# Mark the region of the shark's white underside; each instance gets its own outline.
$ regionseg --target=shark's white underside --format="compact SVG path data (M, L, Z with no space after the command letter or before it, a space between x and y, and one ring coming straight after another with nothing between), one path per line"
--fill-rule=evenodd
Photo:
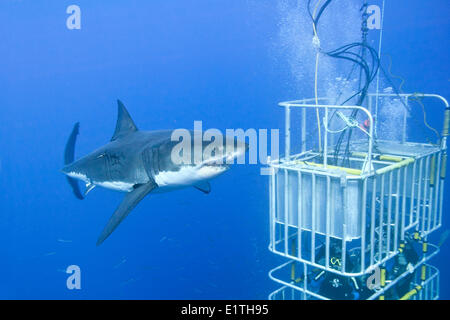
M129 192L133 190L133 188L134 184L121 181L92 181L88 179L86 175L79 173L75 172L71 172L67 174L67 175L73 178L79 179L79 180L83 181L86 185L91 184L109 189L116 190L116 191Z
M158 173L155 177L155 181L159 187L165 187L190 186L195 184L201 181L208 180L218 175L227 169L221 167L205 166L185 166L176 171L163 171Z
M162 192L189 186L193 186L202 181L206 181L215 177L227 170L226 167L214 166L203 166L183 166L177 171L160 171L154 178L159 190L154 190L157 192ZM129 192L134 190L134 184L132 183L121 181L97 181L88 179L86 175L76 172L71 172L66 175L81 180L87 184L92 184L113 190L124 192Z

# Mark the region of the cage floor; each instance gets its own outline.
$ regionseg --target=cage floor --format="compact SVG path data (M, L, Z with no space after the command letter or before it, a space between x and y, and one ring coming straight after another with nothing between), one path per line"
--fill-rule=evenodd
M438 145L415 143L408 142L404 143L392 141L383 141L379 140L374 144L373 153L394 155L412 157L418 157L426 155L432 153L437 152L441 149ZM367 152L368 147L366 142L357 142L353 143L351 147L352 151L361 152Z

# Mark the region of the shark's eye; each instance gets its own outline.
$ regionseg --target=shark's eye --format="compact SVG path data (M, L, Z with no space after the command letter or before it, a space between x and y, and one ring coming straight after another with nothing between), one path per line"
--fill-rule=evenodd
M101 154L98 156L97 155L97 159L100 158L104 157L106 155L103 153Z

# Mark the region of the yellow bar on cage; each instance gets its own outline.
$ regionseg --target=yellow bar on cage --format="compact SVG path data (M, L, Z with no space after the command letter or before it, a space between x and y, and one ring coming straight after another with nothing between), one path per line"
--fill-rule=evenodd
M403 157L391 155L380 155L378 158L379 160L386 161L400 162L401 161L405 158ZM367 155L367 153L363 152L352 152L352 156L356 157L365 158Z
M395 169L401 168L401 167L409 165L410 163L414 162L414 159L412 158L407 158L401 161L390 165L380 169L376 170L376 173L379 174L383 174L387 172L391 171Z
M450 109L447 108L444 113L444 117L443 134L441 134L445 137L449 135L450 121Z
M422 246L423 252L424 253L426 253L428 250L428 243L427 242L423 242L423 248Z
M410 291L400 298L400 300L408 300L413 296L419 292L422 288L419 284L418 286Z
M436 168L436 155L433 155L431 159L430 170L430 186L434 186L435 182Z
M426 266L424 265L422 265L421 272L421 280L424 281L425 281L426 277Z
M442 157L441 164L441 171L440 175L441 179L445 179L446 173L446 169L447 155L445 152Z
M352 156L356 157L365 158L367 155L367 153L361 152L352 152Z
M327 168L334 169L338 169L348 173L352 175L361 175L362 171L358 169L349 168L336 166L331 165L327 165ZM324 167L323 164L319 163L309 162L304 161L306 162L301 161L300 163L301 163L312 166L319 167Z
M383 268L381 270L381 276L380 283L381 287L384 287L385 286L386 274L386 270L387 269Z
M379 158L380 160L384 160L389 161L399 162L403 160L403 157L387 155L380 155Z

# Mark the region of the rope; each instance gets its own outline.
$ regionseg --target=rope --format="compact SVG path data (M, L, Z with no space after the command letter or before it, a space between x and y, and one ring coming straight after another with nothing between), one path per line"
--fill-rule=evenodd
M381 56L382 40L383 30L384 16L385 0L383 0L382 10L381 23L380 36L379 41L378 58L380 62L381 60ZM379 115L378 114L378 105L379 95L378 97L379 91L379 69L377 72L376 92L376 97L375 114ZM376 131L375 134L376 136Z
M425 107L422 101L420 100L423 98L423 94L419 93L415 93L409 98L414 100L421 106L423 113L424 119L424 123L426 127L435 133L439 141L441 138L441 137L438 131L434 128L428 124L426 117L426 112Z
M318 71L319 57L319 53L318 49L316 53L315 72L315 80L314 84L315 90L315 102L317 106L318 104ZM313 13L313 29L314 33L313 44L318 47L320 47L320 42L318 37L316 28L315 21L314 21L317 9L321 1L322 0L318 0ZM318 132L319 152L323 151L322 150L322 140L321 136L320 119L319 110L320 109L316 108L316 117L318 128Z

